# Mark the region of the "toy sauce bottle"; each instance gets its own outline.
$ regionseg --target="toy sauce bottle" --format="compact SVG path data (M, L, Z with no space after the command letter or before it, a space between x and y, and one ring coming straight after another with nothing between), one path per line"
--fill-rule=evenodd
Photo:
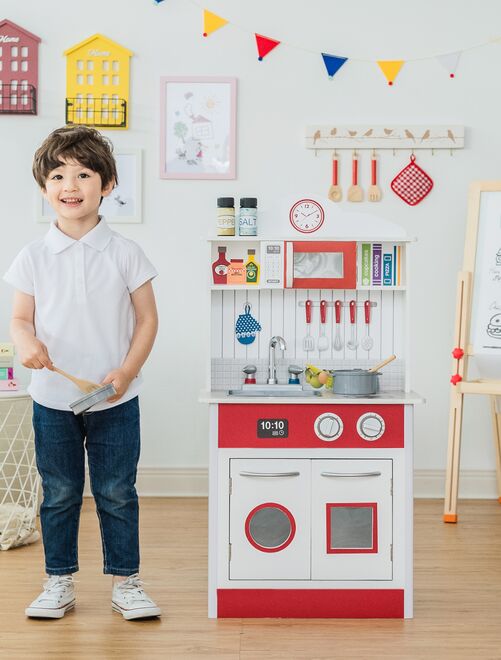
M218 251L219 255L218 258L212 265L213 280L214 284L227 284L227 279L228 267L231 263L226 260L226 246L218 246Z
M259 278L259 265L255 261L255 249L248 249L248 260L245 266L246 268L246 284L258 284Z

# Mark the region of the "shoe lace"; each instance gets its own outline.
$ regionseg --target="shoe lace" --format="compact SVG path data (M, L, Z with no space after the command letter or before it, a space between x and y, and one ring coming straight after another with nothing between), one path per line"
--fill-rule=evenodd
M74 583L72 576L49 576L44 582L44 591L48 594L52 593L56 593L67 588L67 587L71 587Z
M128 597L136 599L147 599L147 597L142 586L147 583L140 579L138 574L133 574L117 584L117 588L122 593Z

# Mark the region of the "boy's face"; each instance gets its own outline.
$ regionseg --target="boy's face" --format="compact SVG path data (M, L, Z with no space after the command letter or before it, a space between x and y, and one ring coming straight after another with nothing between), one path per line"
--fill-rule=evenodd
M101 178L99 174L75 161L62 159L61 165L49 173L45 183L45 190L41 191L56 213L59 220L76 221L83 222L97 219L101 198L109 195L113 189L113 181L103 188Z

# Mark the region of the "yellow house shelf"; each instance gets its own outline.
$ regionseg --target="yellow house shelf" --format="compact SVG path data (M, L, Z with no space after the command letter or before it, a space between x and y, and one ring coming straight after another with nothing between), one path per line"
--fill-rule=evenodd
M131 51L100 34L95 34L65 51L64 54L67 58L66 118L66 124L79 124L98 127L128 129L128 119L130 64Z

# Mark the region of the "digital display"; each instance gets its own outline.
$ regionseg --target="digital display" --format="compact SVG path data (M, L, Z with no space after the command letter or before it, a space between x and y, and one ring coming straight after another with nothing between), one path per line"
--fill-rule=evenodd
M266 419L258 419L257 424L257 438L288 438L288 419L268 418Z

